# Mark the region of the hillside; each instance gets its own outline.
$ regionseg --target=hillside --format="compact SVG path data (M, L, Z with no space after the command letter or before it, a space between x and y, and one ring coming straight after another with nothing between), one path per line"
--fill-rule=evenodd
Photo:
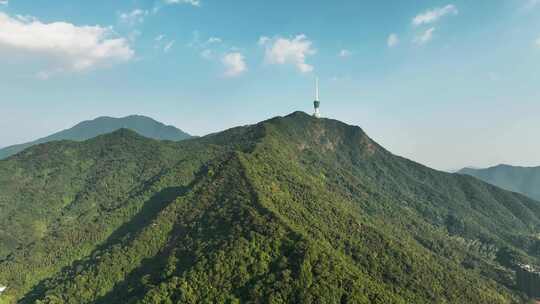
M459 173L473 176L489 183L510 191L521 193L539 201L540 201L540 167L521 167L505 165L499 165L497 166L485 169L478 169L466 168L459 171Z
M58 132L46 137L27 143L7 147L0 149L0 159L4 159L34 145L55 141L63 140L82 141L93 138L97 136L109 133L119 129L124 128L132 130L143 136L155 139L177 141L190 138L190 135L172 126L167 126L148 117L135 115L121 118L101 117L88 121L84 121L69 129Z
M151 140L124 129L83 142L55 142L33 147L0 163L0 249L0 284L9 287L0 298L0 303L198 303L521 303L526 300L516 286L513 267L518 263L540 264L540 203L467 176L436 171L390 153L369 138L360 128L329 119L315 119L304 113L297 113L199 138L178 142Z

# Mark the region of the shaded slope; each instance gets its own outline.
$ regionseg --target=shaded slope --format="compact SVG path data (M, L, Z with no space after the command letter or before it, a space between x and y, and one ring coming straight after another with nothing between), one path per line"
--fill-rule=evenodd
M76 217L77 225L50 225L41 238L28 241L20 237L21 248L14 249L0 263L0 284L11 285L1 303L23 297L23 303L32 303L39 299L43 303L325 303L519 303L523 297L516 289L512 266L519 261L538 262L540 207L536 201L491 186L469 177L438 172L393 155L372 141L361 129L332 120L316 120L302 112L251 126L233 129L206 137L177 143L151 141L124 130L79 144L73 153L59 153L56 166L61 168L55 178L61 178L65 163L83 163L88 159L74 156L86 151L97 163L76 174L100 177L83 179L80 188L69 190L78 194L74 204L85 208L68 208L49 216L63 223L64 218ZM0 176L9 176L40 155L32 149L0 164ZM43 201L35 197L11 196L11 200L35 206ZM39 147L62 151L74 143L56 143ZM41 177L13 177L13 184L23 179L35 184ZM31 192L49 190L49 184L37 184ZM14 192L0 184L0 193ZM119 167L111 166L111 159L118 160ZM82 199L90 193L101 196ZM44 168L54 167L45 161ZM107 185L99 189L94 184ZM58 189L61 194L69 189Z
M172 126L167 126L148 117L135 115L122 118L101 117L88 121L84 121L69 129L61 131L46 137L27 143L6 147L0 150L0 159L6 158L32 146L53 141L65 140L82 141L93 138L100 135L107 134L122 128L129 129L136 132L141 135L146 137L155 139L177 141L186 139L192 136Z
M489 183L510 191L521 193L539 201L540 201L540 167L520 167L504 165L497 166L485 169L478 169L466 168L459 171L459 173L473 176Z

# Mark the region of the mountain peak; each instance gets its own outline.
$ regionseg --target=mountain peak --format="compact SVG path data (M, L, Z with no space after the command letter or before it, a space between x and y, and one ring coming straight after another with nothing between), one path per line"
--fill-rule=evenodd
M293 118L310 119L317 119L311 115L310 115L303 111L295 111L285 116L287 118Z
M297 148L297 153L320 153L331 159L337 158L350 159L357 161L362 158L370 157L385 150L370 138L360 127L348 124L334 119L326 118L316 118L304 112L297 111L283 117L276 117L261 123L265 128L265 135L271 137L280 141L282 147L293 145Z
M81 122L71 128L64 130L43 138L27 143L12 146L0 149L0 159L6 158L34 145L40 144L53 141L65 140L80 141L88 140L97 136L113 132L122 128L131 130L145 137L161 140L177 141L191 138L191 136L183 131L172 126L168 126L149 117L140 115L132 115L120 118L115 118L106 116L102 116L94 119Z

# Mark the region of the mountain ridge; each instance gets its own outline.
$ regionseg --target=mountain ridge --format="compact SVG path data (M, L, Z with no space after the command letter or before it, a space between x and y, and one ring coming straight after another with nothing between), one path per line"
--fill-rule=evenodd
M70 128L57 132L45 137L29 142L5 147L0 149L0 159L6 158L34 145L52 141L67 140L83 141L103 134L109 133L121 128L127 128L135 131L144 136L156 139L177 141L193 137L192 136L173 126L163 124L149 117L141 115L130 115L124 117L118 118L103 116L90 120L83 121Z
M506 164L502 164L483 169L464 168L457 173L473 176L489 183L510 191L517 192L536 200L540 201L540 166L532 167L508 165Z
M540 232L540 204L523 196L507 192L468 176L443 173L394 155L373 141L361 128L330 119L316 119L304 113L296 113L186 141L164 142L148 139L127 130L121 130L83 142L55 142L35 147L0 163L0 245L16 242L9 252L0 255L0 283L10 286L0 302L43 303L189 303L212 302L235 303L434 303L520 303L525 297L516 285L512 267L519 262L538 263L540 243L533 235ZM45 214L38 206L48 206Z

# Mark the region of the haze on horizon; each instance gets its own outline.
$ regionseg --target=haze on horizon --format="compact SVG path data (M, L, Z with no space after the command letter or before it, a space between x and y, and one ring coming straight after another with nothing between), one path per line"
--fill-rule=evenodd
M232 3L214 0L69 1L0 0L0 147L30 141L70 127L81 121L103 116L145 115L195 135L202 135L300 110L311 113L314 76L321 77L322 115L360 126L376 141L392 152L438 169L456 169L467 166L485 167L502 163L526 166L540 166L540 143L538 139L540 100L540 0L418 1L407 3L344 0L338 4L325 1L236 1Z

